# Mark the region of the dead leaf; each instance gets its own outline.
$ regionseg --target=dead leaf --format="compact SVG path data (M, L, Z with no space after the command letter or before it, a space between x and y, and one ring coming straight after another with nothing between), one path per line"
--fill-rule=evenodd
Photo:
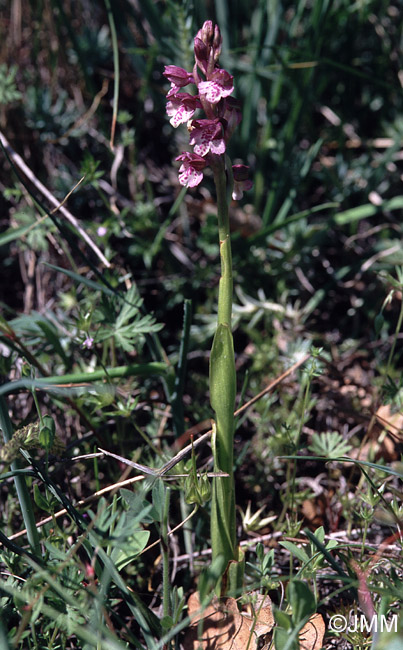
M320 614L315 613L301 630L299 636L300 650L319 650L322 648L322 644L325 632L325 624L323 618Z
M249 604L247 612L240 612L235 599L229 598L218 600L216 597L204 611L200 611L200 605L198 593L193 593L188 600L188 611L191 621L184 640L184 650L213 650L217 648L221 650L257 650L257 638L270 632L274 625L274 620L271 601L269 597L256 594L253 605ZM202 621L202 633L199 628L200 621Z
M200 604L198 594L194 592L188 600L188 607L191 623L186 634L183 645L185 650L214 650L218 648L222 650L247 650L257 650L256 637L253 633L251 639L250 622L240 614L235 599L227 598L220 601L215 597L211 603L204 611L200 612ZM199 623L203 621L201 634L199 628Z
M394 412L393 414L390 404L386 404L379 407L376 413L376 416L380 423L389 431L393 433L403 429L403 415L399 412Z
M241 613L245 618L248 617L251 621L251 628L258 638L259 637L270 632L274 626L275 621L272 611L272 602L270 598L261 594L252 592L253 598L253 607L251 603L246 606L247 613ZM255 626L252 625L255 620Z
M248 603L245 612L240 612L235 598L227 598L220 600L215 597L208 607L201 611L198 593L194 592L188 599L188 611L191 621L190 625L186 633L183 645L184 650L257 650L258 638L269 633L274 627L271 598L252 591L253 603ZM300 632L299 638L300 644L300 650L320 650L325 632L325 624L323 618L320 614L314 614ZM202 621L202 629L198 628Z

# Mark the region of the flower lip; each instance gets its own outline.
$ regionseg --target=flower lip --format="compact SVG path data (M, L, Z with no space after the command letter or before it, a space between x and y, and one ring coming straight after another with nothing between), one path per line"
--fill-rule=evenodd
M195 187L202 181L203 177L202 169L206 166L206 160L197 154L188 152L184 152L175 159L183 162L179 170L179 181L181 185L188 187Z
M223 69L216 69L208 76L208 80L200 82L198 85L199 94L204 96L207 101L212 104L218 103L221 99L229 96L234 91L233 80L233 76Z
M190 166L199 171L200 171L207 165L205 158L195 153L188 152L184 152L175 158L178 161L182 161L185 166Z
M197 96L190 95L189 93L175 93L170 96L170 101L167 102L166 111L169 117L171 117L170 122L175 128L181 124L189 121L193 116L197 108L201 108L201 103Z
M226 148L224 138L223 125L219 119L201 119L199 120L193 120L191 125L192 127L191 131L190 144L194 146L195 153L204 156L210 152L214 154L220 155L224 153Z

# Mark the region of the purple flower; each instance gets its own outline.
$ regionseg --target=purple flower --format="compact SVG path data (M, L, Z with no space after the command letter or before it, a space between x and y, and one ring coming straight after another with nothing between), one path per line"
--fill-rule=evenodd
M163 74L171 83L171 87L167 95L168 98L177 93L180 88L194 82L192 73L188 73L185 69L173 65L169 65L165 67Z
M249 167L241 164L232 166L233 175L234 181L234 185L232 195L233 200L240 200L243 196L243 191L250 190L253 186L253 182L248 179Z
M190 144L194 146L194 152L201 156L205 156L210 152L219 155L225 153L225 143L223 137L223 127L221 122L217 119L213 120L207 119L203 119L199 120L193 120L190 139Z
M193 83L193 75L182 68L178 67L174 65L169 65L165 67L163 75L167 77L170 82L179 87L187 86L189 83Z
M194 43L194 47L195 59L197 64L204 74L208 73L207 72L209 57L209 51L207 46L201 39L196 36Z
M92 348L94 343L94 339L88 335L87 336L83 343L82 342L82 347L84 347L88 349L90 349Z
M225 70L220 68L218 60L221 52L222 39L219 27L208 19L197 33L194 42L195 63L192 74L175 65L165 66L164 75L172 84L167 96L167 111L171 125L175 127L187 122L190 135L190 143L194 148L193 153L186 152L175 158L182 163L179 169L179 182L186 187L195 187L202 181L203 171L207 164L216 165L219 161L214 157L221 157L220 164L223 170L226 147L235 129L242 119L240 105L231 95L234 89L233 76ZM248 178L248 168L243 165L235 165L233 169L234 185L232 195L235 201L241 198L244 190L252 189L252 182ZM196 85L198 94L194 96L180 90L192 82ZM203 119L192 119L195 111L200 108L204 110Z
M105 226L99 226L97 229L97 234L99 237L103 237L107 234L108 230Z
M225 69L215 69L209 76L209 80L199 82L198 86L199 94L204 97L209 103L214 104L218 103L221 99L230 95L234 91L233 78Z
M193 96L188 93L177 93L172 96L166 107L167 114L171 117L170 122L176 129L180 124L188 122L194 115L196 108L202 107L199 100L196 96Z
M196 63L207 77L213 71L221 53L222 37L218 25L213 26L212 20L209 20L204 23L202 28L197 33L194 43L194 50Z
M179 181L181 185L188 187L195 187L202 181L203 177L202 171L206 165L206 160L201 156L195 153L184 152L175 159L183 162L179 170Z

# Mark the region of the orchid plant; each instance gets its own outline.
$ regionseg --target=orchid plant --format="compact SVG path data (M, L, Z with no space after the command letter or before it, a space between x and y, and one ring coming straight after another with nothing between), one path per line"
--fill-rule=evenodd
M210 402L215 415L213 438L214 472L227 474L213 478L211 518L211 538L213 562L220 557L222 561L222 574L216 589L220 594L235 592L242 579L242 559L236 541L235 514L235 497L233 465L234 416L236 392L236 376L231 321L233 285L229 216L229 204L231 196L235 200L242 198L244 190L250 190L253 184L248 178L248 166L232 164L227 154L227 144L242 117L239 102L231 96L234 90L233 76L219 66L222 39L219 28L210 21L206 21L196 35L194 42L195 64L192 73L173 65L165 66L164 74L171 84L167 97L167 113L174 128L186 123L190 136L189 144L194 150L181 153L175 160L182 162L179 169L179 183L192 189L203 181L203 172L209 166L213 173L217 198L218 229L221 264L221 275L219 285L217 326L210 357ZM182 90L191 84L196 86L197 93L191 94ZM202 112L205 116L195 117L196 111Z

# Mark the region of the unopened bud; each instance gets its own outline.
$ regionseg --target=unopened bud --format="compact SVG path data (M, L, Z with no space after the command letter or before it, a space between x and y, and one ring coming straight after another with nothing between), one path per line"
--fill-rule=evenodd
M219 25L215 25L214 34L213 45L214 57L214 61L217 62L221 53L222 42L222 38L220 30L218 26Z
M199 492L202 503L204 503L209 500L210 500L211 496L211 487L210 482L208 476L205 474L201 476L200 481L199 488Z
M197 63L201 70L205 73L207 68L208 60L208 48L206 44L196 35L194 42L194 48L195 58Z
M212 44L212 42L214 35L213 24L211 20L206 20L208 21L205 21L202 27L199 31L198 36L201 32L201 34L200 38L208 45Z
M39 442L40 446L49 451L51 448L53 444L54 438L54 434L49 427L44 426L40 429L39 438Z

